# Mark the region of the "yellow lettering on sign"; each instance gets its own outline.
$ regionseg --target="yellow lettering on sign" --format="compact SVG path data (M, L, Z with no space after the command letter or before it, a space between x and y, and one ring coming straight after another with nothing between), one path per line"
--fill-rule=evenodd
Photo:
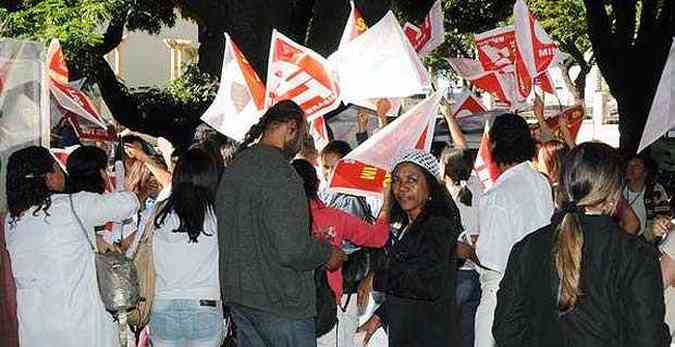
M356 30L361 33L367 30L367 26L363 18L359 17L356 21L355 24Z
M377 168L373 167L364 167L361 172L360 177L361 179L368 180L375 180L376 178L377 172Z

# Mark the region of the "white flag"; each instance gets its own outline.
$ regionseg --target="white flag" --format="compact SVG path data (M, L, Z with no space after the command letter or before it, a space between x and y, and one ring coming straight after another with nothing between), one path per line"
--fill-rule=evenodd
M223 134L237 141L242 141L251 126L258 122L264 111L264 103L265 89L264 85L239 49L229 35L225 33L226 41L220 85L217 95L214 101L201 118L205 122Z
M530 12L526 3L522 0L517 0L514 6L514 25L517 48L530 76L537 76L546 71L558 55L558 49L556 44L544 30L536 19Z
M404 32L410 41L415 50L417 51L420 57L425 57L444 42L445 37L444 18L441 0L437 0L433 5L429 13L426 17L421 27L418 27L410 23L406 23L404 27Z
M387 172L391 170L395 160L399 155L412 149L417 149L429 152L434 135L436 115L440 102L446 91L439 90L417 105L383 129L376 133L365 142L357 147L341 160L337 164L330 179L330 189L339 192L361 196L381 197L383 183L386 178Z
M389 12L378 23L350 42L330 57L338 74L343 100L347 103L357 103L367 99L403 97L417 94L421 94L430 89L430 81L428 73L417 54L403 32L393 13Z
M671 46L670 52L661 77L647 120L638 150L640 152L670 130L675 127L675 41Z

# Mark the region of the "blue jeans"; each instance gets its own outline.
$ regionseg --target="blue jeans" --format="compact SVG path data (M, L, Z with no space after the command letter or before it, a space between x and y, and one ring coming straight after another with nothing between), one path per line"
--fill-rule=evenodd
M216 306L201 306L199 300L177 299L173 300L156 300L153 304L150 320L150 338L154 347L219 347L222 342L224 333L223 316L223 310L221 301L216 301Z
M463 337L463 347L474 347L474 325L477 308L480 302L481 292L479 277L478 272L471 270L459 270L457 273L457 286L456 290L457 304L460 311L460 325L462 329Z
M313 318L296 320L283 318L264 312L257 310L234 304L230 304L230 308L232 319L236 327L238 347L316 347L315 323Z

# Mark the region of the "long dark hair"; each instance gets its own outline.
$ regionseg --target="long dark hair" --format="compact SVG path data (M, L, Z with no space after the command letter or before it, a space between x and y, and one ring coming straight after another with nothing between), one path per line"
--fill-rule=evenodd
M470 152L464 149L445 150L443 154L444 164L444 176L450 179L454 185L458 185L469 180L473 167L473 163ZM466 185L460 189L458 196L460 202L466 206L472 206L472 202L473 196L471 191Z
M461 225L459 211L453 200L445 187L439 180L426 170L415 164L423 173L429 189L429 199L423 207L421 212L409 229L410 231L417 230L424 222L433 217L445 217L452 223L459 226ZM395 199L392 199L392 204L390 216L391 223L398 223L404 226L409 224L408 216ZM392 172L392 177L396 174L400 164ZM394 189L392 184L390 189Z
M570 151L562 166L560 181L561 195L563 201L562 220L555 230L556 234L552 255L554 265L561 282L561 294L558 304L560 311L568 311L574 308L582 294L582 290L579 285L583 244L584 240L582 226L579 216L586 208L619 198L623 183L622 167L617 151L607 145L600 143L583 143Z
M239 146L237 153L239 153L246 149L263 135L265 131L280 124L292 121L296 122L299 132L302 128L301 123L305 121L305 113L296 103L290 100L283 100L271 107L261 118L258 123L252 126L242 142Z
M174 170L172 180L172 193L158 214L154 222L156 227L160 227L171 212L175 212L180 221L180 226L173 232L183 232L188 234L189 242L197 242L198 236L203 233L208 236L213 236L204 230L204 221L208 213L212 213L215 197L215 193L218 182L218 169L212 157L203 150L196 148L191 148L179 158Z
M47 148L36 146L31 146L12 153L9 158L7 166L6 189L8 209L12 222L16 221L20 218L21 214L33 206L37 206L32 215L37 215L41 210L48 214L48 210L51 205L51 195L53 194L47 186L46 178L46 174L54 172L56 162Z
M66 183L66 189L68 193L75 193L83 191L101 194L105 192L107 184L101 174L101 170L107 170L108 158L104 150L94 146L81 146L72 152L68 157L66 168L69 174Z

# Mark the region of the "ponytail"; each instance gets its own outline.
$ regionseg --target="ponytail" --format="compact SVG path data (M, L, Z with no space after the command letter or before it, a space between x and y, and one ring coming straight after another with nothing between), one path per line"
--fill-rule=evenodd
M581 224L579 218L579 210L574 203L568 203L561 213L563 214L562 222L556 227L556 237L553 249L553 255L554 265L560 280L560 293L558 303L559 311L564 312L574 309L582 294L579 284L581 265L582 251L584 240Z
M469 207L473 205L472 204L473 195L471 191L468 187L468 186L464 185L461 189L458 194L459 201L464 205Z

